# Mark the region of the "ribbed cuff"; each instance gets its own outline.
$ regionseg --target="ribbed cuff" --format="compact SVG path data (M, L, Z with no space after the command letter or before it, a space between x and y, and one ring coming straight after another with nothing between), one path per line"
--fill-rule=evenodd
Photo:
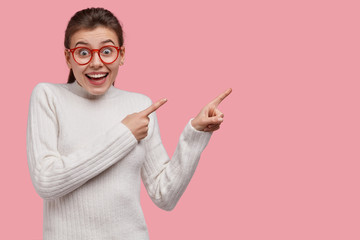
M184 131L183 135L184 134L185 139L191 139L191 141L193 141L197 142L199 146L201 146L202 151L206 146L210 139L212 135L212 132L208 132L200 131L196 129L192 126L191 121L195 118L191 118L188 123L185 127Z
M138 142L136 138L128 127L121 122L120 123L119 125L118 123L118 129L119 127L120 131L124 131L125 134L128 139L129 137L129 141L136 143Z

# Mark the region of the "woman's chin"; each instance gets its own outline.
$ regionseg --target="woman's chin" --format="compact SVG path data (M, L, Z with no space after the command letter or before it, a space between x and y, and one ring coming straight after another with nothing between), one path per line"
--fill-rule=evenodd
M107 91L107 87L106 89L105 86L101 88L91 88L88 92L93 95L102 95Z
M105 79L107 80L100 84L92 84L89 79L86 84L87 88L86 90L91 94L94 95L102 95L107 91L110 86L108 83L108 79Z

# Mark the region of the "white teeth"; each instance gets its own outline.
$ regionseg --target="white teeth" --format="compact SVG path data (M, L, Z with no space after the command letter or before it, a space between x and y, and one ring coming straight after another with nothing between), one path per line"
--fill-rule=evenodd
M101 78L107 75L108 74L96 74L92 75L86 74L88 76L92 78Z

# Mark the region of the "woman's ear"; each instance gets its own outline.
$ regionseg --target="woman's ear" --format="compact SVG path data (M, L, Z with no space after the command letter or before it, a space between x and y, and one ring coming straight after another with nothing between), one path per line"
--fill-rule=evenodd
M71 55L69 51L65 49L64 51L65 57L66 62L70 70L72 67L71 68L70 58L71 56L69 55Z
M120 54L119 52L120 56L120 65L123 65L124 64L125 52L125 48L123 45L120 49Z

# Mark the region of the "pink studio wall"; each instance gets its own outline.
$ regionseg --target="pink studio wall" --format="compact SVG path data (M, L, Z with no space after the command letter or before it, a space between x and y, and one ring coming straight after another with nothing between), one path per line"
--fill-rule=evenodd
M40 82L64 83L67 79L68 72L63 55L63 36L67 22L75 12L86 7L101 6L111 10L122 22L125 32L126 59L116 81L116 87L145 94L155 100L165 96L170 100L157 112L164 145L171 156L175 148L178 137L189 118L195 116L203 106L227 88L232 86L233 92L219 107L225 114L225 120L220 130L214 134L203 155L193 179L176 208L171 212L162 211L155 206L142 188L142 204L151 239L244 239L249 240L360 239L360 198L359 194L360 126L359 102L360 30L359 1L323 1L317 0L293 1L277 0L233 1L229 0L217 1L193 0L171 1L160 0L150 1L8 1L2 4L1 25L1 151L2 159L0 179L1 194L0 215L1 224L0 239L42 239L42 201L31 184L26 155L26 128L29 99L33 87Z

